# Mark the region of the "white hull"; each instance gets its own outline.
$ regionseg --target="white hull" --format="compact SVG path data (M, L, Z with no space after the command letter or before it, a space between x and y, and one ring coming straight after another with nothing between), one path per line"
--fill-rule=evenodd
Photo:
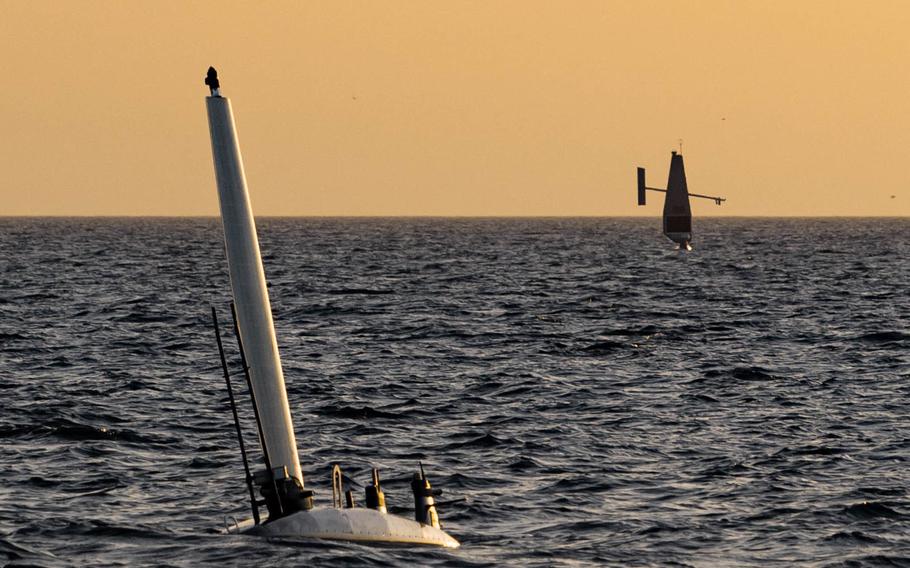
M308 511L301 511L258 526L249 521L227 526L228 532L237 532L254 535L272 537L307 538L331 540L397 544L408 544L455 548L460 546L459 542L441 530L395 515L364 508L343 509L329 508L315 508Z
M670 240L680 245L688 245L691 241L692 237L692 233L688 232L674 232L670 233L665 233L665 236Z

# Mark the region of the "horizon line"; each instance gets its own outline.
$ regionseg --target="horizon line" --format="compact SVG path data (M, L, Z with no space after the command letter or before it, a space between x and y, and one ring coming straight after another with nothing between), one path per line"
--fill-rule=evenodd
M370 215L342 214L310 215L283 215L261 214L254 218L293 219L464 219L583 219L623 218L660 219L661 215L451 215L429 214L392 214ZM221 219L220 215L171 215L149 214L54 214L10 215L0 214L0 219L122 219L128 218L139 219ZM868 215L834 214L806 215L793 214L775 215L762 214L758 215L716 215L692 216L696 219L723 219L762 218L823 219L854 218L903 219L910 218L910 215Z

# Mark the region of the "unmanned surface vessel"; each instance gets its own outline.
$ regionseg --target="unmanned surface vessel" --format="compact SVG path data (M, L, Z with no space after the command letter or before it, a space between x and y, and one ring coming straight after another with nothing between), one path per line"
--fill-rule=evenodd
M692 217L689 197L703 198L713 200L719 206L726 198L688 193L683 157L680 152L672 151L669 177L666 189L651 188L646 186L645 177L645 168L637 167L638 205L642 206L646 204L646 190L666 193L663 212L663 233L672 241L678 244L681 250L691 250L692 230Z
M434 499L440 492L432 488L421 465L411 482L415 505L415 520L387 513L378 470L373 469L371 483L365 487L365 507L355 507L353 492L345 489L345 479L337 465L333 471L333 507L314 507L313 491L305 488L284 381L260 251L229 99L222 97L216 70L210 67L205 82L211 93L206 102L213 155L233 299L232 312L244 375L252 401L265 469L253 473L248 462L215 309L211 311L245 470L253 519L227 526L226 530L258 535L433 546L456 548L460 543L441 529ZM264 521L260 516L259 508L264 505L269 513Z

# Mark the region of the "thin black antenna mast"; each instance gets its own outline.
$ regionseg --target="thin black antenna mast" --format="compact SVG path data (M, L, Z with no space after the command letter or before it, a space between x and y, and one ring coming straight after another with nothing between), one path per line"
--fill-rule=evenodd
M214 328L222 367L237 435L244 468L246 482L250 496L250 500L254 521L256 525L260 524L260 517L253 484L253 479L250 470L244 443L236 405L225 355L221 338L219 325L215 307L211 307Z

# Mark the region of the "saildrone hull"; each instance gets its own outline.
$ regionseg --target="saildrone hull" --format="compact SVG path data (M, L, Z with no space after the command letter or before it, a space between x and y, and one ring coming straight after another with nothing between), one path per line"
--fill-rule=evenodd
M441 530L403 517L366 508L339 509L333 508L317 508L307 511L301 511L261 525L254 525L250 522L241 523L228 528L228 532L234 532L271 537L301 538L393 544L408 544L449 548L456 548L460 546L459 542Z

